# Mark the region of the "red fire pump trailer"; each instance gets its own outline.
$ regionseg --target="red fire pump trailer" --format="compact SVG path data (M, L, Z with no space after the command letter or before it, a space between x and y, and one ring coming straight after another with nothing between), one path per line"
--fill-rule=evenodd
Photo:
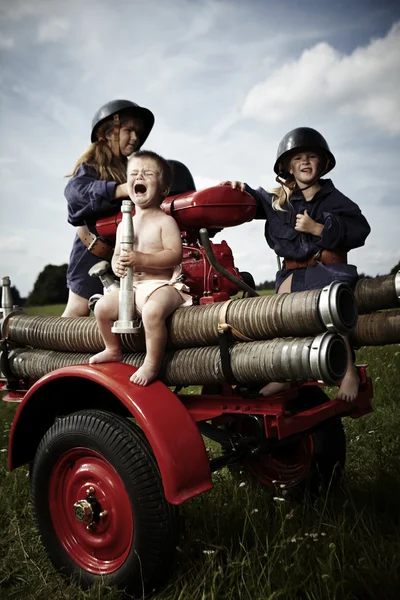
M341 336L323 329L334 329L335 322L342 323L342 333L353 326L357 317L353 293L343 283L328 290L256 297L249 274L242 275L234 265L232 253L226 242L212 243L208 238L221 229L250 221L255 215L255 202L248 194L220 186L167 198L162 207L178 221L184 245L183 274L197 305L175 311L169 326L170 339L160 379L143 388L128 381L143 352L138 342L123 338L123 347L130 350L125 362L87 365L89 354L73 354L87 350L86 339L73 346L86 325L94 335L95 320L30 317L9 309L3 321L2 369L9 400L21 401L12 424L9 446L9 469L29 463L33 504L42 541L55 567L86 586L104 577L107 582L140 594L162 583L171 570L179 535L179 505L213 488L212 472L238 463L263 485L285 484L286 488L301 488L306 482L315 489L339 474L345 463L346 445L341 416L357 418L371 411L372 387L364 366L359 367L360 393L352 404L327 398L319 382L338 384L348 361ZM266 398L257 393L263 382L291 379L299 382L278 395ZM97 235L112 240L121 214L97 221ZM205 449L204 436L220 445L220 455L210 460ZM200 385L198 393L185 393L182 386ZM244 298L230 301L241 289Z

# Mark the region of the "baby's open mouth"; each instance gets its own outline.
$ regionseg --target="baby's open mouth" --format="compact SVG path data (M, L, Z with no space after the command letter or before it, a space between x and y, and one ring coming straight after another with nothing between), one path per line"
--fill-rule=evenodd
M144 184L138 183L134 185L134 192L137 194L145 193L147 188L146 187Z

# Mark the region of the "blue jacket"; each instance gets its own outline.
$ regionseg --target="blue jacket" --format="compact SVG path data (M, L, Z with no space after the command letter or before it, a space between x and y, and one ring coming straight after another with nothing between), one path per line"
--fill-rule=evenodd
M96 170L82 163L75 176L71 178L66 187L64 193L68 203L68 222L75 226L86 224L90 226L95 224L96 220L101 217L113 214L120 209L121 201L113 199L114 192L117 182L100 180ZM76 235L69 260L67 275L67 287L81 297L88 298L94 294L103 292L103 286L98 278L91 278L88 274L89 269L102 259L91 254Z
M285 203L283 211L277 211L272 208L273 195L260 188L254 190L246 184L246 191L256 199L258 208L256 218L266 219L265 236L268 244L278 256L302 261L323 249L334 250L338 248L349 250L362 246L370 232L370 226L357 205L334 187L332 180L320 180L321 188L310 201L306 201L300 190L293 194L289 203ZM358 274L355 266L345 264L321 265L294 270L292 291L322 287L334 280L341 280L353 284L357 280ZM298 232L295 228L297 214L303 214L305 209L313 220L325 226L321 236ZM292 271L283 269L277 273L277 288Z
M86 165L82 164L75 175L71 178L66 187L64 193L68 203L68 222L76 227L87 223L94 224L97 219L108 214L115 213L122 203L118 200L113 199L115 189L118 184L113 181L100 180L97 171L93 168Z

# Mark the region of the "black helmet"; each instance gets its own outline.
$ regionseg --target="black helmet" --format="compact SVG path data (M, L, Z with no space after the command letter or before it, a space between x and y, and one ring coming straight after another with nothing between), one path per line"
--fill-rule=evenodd
M303 149L319 151L322 150L327 159L326 165L318 176L320 177L333 169L336 163L334 155L332 154L324 137L319 132L314 129L306 127L301 127L292 130L284 136L278 147L277 156L274 168L274 172L284 178L288 177L288 172L282 163L285 157L294 151L300 151Z
M180 194L191 191L196 190L195 184L192 176L189 170L182 162L175 160L167 160L167 161L171 168L172 172L172 181L171 190L168 195L171 196Z
M121 111L129 110L133 115L143 121L144 129L140 139L142 145L147 138L154 124L155 119L153 113L149 110L136 104L136 103L126 100L112 100L101 107L95 114L92 121L92 127L91 140L93 143L96 139L96 132L97 128L104 120Z

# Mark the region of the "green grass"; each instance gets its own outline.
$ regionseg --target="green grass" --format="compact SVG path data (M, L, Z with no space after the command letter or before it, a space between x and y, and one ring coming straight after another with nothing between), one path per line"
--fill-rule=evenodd
M152 598L160 600L397 600L400 586L400 345L374 348L363 348L357 352L357 363L369 363L368 373L374 378L374 412L360 419L344 419L348 448L346 470L341 487L312 504L305 500L297 503L287 497L284 489L268 490L249 485L244 475L234 477L226 469L214 474L214 490L188 502L181 508L186 528L178 550L179 566L164 589ZM120 592L103 586L86 592L64 580L53 568L40 544L29 497L29 482L27 468L21 468L9 474L6 463L6 451L10 426L17 406L0 402L0 599L31 600L117 600L123 597Z
M57 304L53 305L49 305L36 307L23 307L24 312L30 315L37 315L56 316L60 316L64 310L66 304Z

